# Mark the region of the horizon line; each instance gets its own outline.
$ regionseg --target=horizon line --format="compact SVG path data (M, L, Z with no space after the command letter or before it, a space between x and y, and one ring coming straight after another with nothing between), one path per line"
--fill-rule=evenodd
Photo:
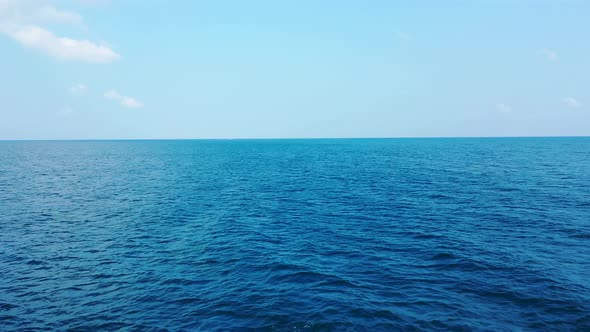
M154 141L177 140L205 140L210 141L217 140L221 141L228 140L335 140L358 139L444 139L459 139L480 138L484 139L503 138L590 138L590 135L531 135L529 136L390 136L344 137L265 137L213 138L80 138L48 139L0 139L0 142L20 142L43 141Z

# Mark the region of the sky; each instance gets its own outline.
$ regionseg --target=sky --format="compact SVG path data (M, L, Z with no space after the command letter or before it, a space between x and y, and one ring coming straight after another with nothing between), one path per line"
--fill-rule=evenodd
M584 0L280 0L53 0L0 0L0 139L108 139L364 137L559 136L590 136L590 1Z

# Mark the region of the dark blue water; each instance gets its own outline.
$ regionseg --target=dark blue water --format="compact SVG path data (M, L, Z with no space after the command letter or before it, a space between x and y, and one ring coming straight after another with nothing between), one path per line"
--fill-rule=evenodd
M590 138L435 139L174 141L0 142L0 330L189 330L369 331L416 330L590 330Z

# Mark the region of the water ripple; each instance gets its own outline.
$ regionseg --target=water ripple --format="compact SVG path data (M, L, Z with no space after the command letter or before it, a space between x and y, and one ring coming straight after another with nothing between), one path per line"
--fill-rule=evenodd
M584 138L528 139L431 139L195 141L0 142L0 331L68 330L143 331L191 330L290 331L495 330L501 331L590 330L590 208L590 139Z

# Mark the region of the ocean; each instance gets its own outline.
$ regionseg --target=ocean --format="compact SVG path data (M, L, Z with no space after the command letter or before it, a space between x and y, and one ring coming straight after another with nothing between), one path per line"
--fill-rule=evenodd
M32 330L215 331L417 331L421 330L492 331L590 331L590 138L436 138L428 139L198 140L60 141L0 141L0 331Z

